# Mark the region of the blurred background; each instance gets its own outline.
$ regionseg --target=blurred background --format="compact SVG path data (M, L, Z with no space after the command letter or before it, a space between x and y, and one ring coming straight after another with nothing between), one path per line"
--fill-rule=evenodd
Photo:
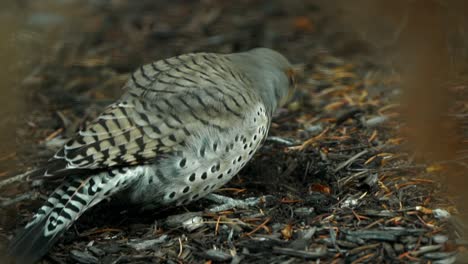
M462 237L466 225L468 200L468 3L462 0L407 0L381 1L363 0L347 1L305 0L265 1L243 0L232 3L212 0L192 1L171 1L89 0L85 1L71 0L11 1L0 2L0 116L0 180L38 166L87 119L93 117L105 106L121 94L121 85L125 82L129 72L141 64L183 53L202 51L226 53L240 51L259 46L271 47L280 51L301 68L298 94L299 104L289 106L289 111L304 111L312 121L320 113L340 108L329 103L313 104L303 103L310 89L315 89L323 83L316 77L314 62L326 53L331 53L344 64L358 64L356 73L368 89L369 96L387 102L388 108L383 109L400 125L392 126L393 138L401 138L406 155L405 159L417 164L424 164L430 178L437 181L438 194L451 203L444 203L455 216L454 221L458 235ZM0 219L3 239L7 240L6 232L18 218L16 208L7 208L8 216ZM0 198L4 201L27 190L23 184L0 190ZM285 130L298 130L291 126Z

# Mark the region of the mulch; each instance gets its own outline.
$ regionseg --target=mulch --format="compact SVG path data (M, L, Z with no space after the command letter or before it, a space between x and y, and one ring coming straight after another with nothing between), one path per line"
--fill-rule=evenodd
M236 209L215 213L206 211L212 204L206 200L183 207L163 208L159 211L143 212L111 201L105 202L86 212L45 257L43 263L308 263L419 263L453 263L458 252L465 250L467 242L459 238L451 227L448 216L458 212L440 179L446 168L442 164L417 162L405 144L407 140L401 133L406 128L400 114L398 101L400 77L374 60L370 48L334 23L334 17L326 13L312 1L297 2L293 1L140 1L120 0L101 6L98 1L85 7L86 17L74 19L50 50L47 59L38 61L20 87L27 103L23 113L18 113L17 149L4 157L0 157L0 162L14 160L18 166L0 173L0 180L41 165L75 131L121 94L121 87L131 71L142 64L179 54L198 51L219 52L235 52L261 46L271 47L285 54L297 67L299 74L297 90L291 103L279 110L273 121L269 139L244 169L217 193L235 198L268 197L262 205L248 209ZM5 247L17 228L23 226L53 189L53 184L34 185L21 181L3 187L0 199L0 249Z

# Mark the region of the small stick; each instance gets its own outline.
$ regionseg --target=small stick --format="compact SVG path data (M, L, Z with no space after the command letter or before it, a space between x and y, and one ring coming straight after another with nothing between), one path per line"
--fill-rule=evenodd
M33 172L36 170L32 170L12 177L1 181L0 182L0 188L4 187L5 186L22 180L28 176Z
M350 158L344 162L340 164L337 168L334 169L334 172L337 172L343 168L349 165L359 158L360 157L368 153L370 151L366 150L363 150Z
M24 200L35 199L40 195L36 192L28 192L6 200L0 203L0 208L7 207L11 205L15 204Z

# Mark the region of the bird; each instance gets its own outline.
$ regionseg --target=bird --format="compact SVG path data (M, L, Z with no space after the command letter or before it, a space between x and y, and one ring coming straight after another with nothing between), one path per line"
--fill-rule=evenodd
M60 184L21 231L12 240L9 247L10 255L19 263L34 263L41 259L68 228L87 210L109 197L120 196L144 209L151 209L184 205L204 197L225 184L245 166L266 139L275 110L286 103L295 87L294 69L288 60L279 52L266 48L256 48L247 51L229 54L211 53L191 53L160 60L141 66L131 74L124 86L124 93L117 101L106 107L96 119L83 126L45 165L39 176L42 180L59 179Z

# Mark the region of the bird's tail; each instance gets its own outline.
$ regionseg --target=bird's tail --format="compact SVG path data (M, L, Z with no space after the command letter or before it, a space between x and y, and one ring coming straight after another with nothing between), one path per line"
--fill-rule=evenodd
M70 180L58 187L50 196L46 202L38 211L30 222L26 226L11 242L9 249L9 253L16 261L16 263L34 263L44 256L62 234L78 219L81 214L107 197L120 190L127 187L131 181L131 175L125 171L122 173L122 169L109 172L105 172L85 178L81 177Z

